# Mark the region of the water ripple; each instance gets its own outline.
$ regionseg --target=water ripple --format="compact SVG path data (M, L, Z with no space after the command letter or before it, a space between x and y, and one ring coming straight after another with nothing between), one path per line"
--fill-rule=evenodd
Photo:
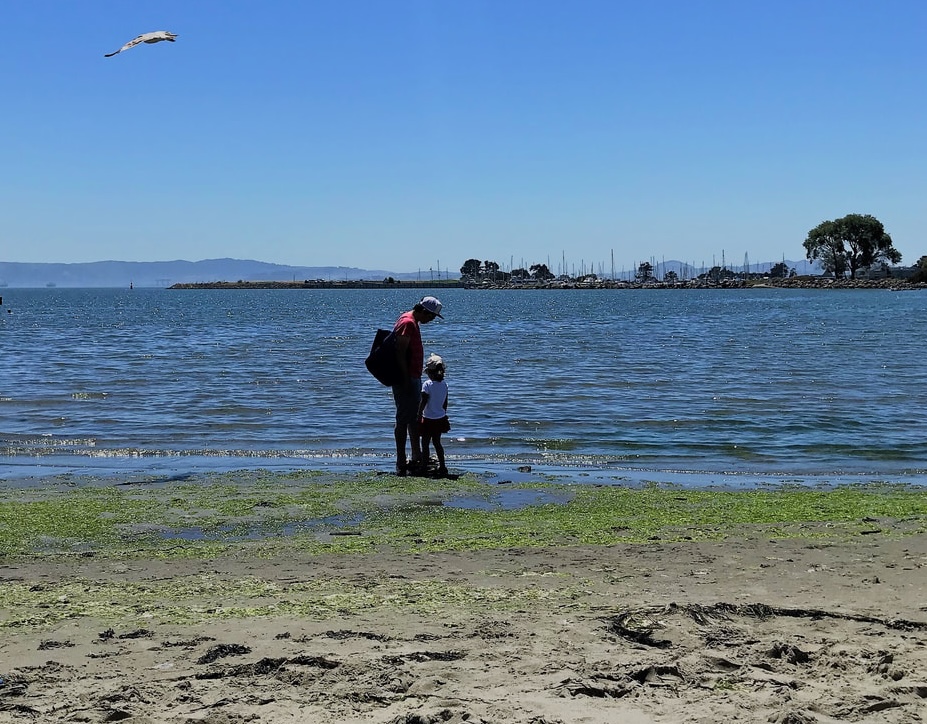
M526 460L553 464L628 461L652 470L693 469L721 473L777 470L804 473L907 475L927 461L927 426L920 405L927 383L927 294L884 294L870 290L831 292L771 289L744 291L440 291L447 319L422 327L426 354L435 351L447 359L452 429L447 453L459 461ZM391 453L392 402L390 392L369 377L362 365L374 329L388 325L419 296L400 290L211 291L9 290L18 312L0 325L5 370L0 385L0 452L10 464L59 456L132 460L142 458L388 459Z

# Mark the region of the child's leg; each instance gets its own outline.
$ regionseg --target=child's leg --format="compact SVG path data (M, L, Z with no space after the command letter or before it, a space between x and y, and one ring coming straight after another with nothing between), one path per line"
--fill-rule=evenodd
M434 446L437 456L440 469L445 469L445 462L444 449L441 440L441 433L439 432L434 434L433 438Z
M423 467L428 465L430 453L429 448L431 437L431 433L423 433L421 439L421 447L422 451L421 456L421 463Z

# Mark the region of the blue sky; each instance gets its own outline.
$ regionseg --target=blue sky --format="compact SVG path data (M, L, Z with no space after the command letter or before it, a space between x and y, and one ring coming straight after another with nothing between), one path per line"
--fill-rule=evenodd
M537 263L609 271L650 259L729 264L803 258L802 240L815 224L850 213L870 213L882 220L908 265L927 253L927 7L921 0L640 1L608 0L324 0L131 0L39 0L2 4L0 159L0 261L49 262L193 260L230 257L306 266L338 265L403 272L434 268L458 269L466 258L493 259L504 266ZM102 57L137 35L162 28L179 34L175 44L142 45L109 59Z

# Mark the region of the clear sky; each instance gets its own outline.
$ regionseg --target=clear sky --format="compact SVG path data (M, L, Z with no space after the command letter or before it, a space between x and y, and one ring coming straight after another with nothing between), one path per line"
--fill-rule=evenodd
M908 265L927 252L927 3L922 0L635 0L30 0L0 6L4 37L0 50L0 261L47 262L195 260L228 257L307 266L353 266L402 272L460 266L467 258L513 263L602 267L630 268L641 260L739 264L804 258L803 241L812 226L853 212L878 216ZM142 45L110 58L102 57L140 33L164 29L178 34L177 42Z

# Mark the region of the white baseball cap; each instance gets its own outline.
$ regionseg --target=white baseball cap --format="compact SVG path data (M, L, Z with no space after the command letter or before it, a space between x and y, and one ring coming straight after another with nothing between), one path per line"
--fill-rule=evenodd
M443 317L440 313L442 308L442 304L436 297L430 296L424 296L420 302L421 306L427 311L443 319Z
M442 357L436 354L432 353L427 359L424 366L426 370L438 369L444 367L444 362Z

